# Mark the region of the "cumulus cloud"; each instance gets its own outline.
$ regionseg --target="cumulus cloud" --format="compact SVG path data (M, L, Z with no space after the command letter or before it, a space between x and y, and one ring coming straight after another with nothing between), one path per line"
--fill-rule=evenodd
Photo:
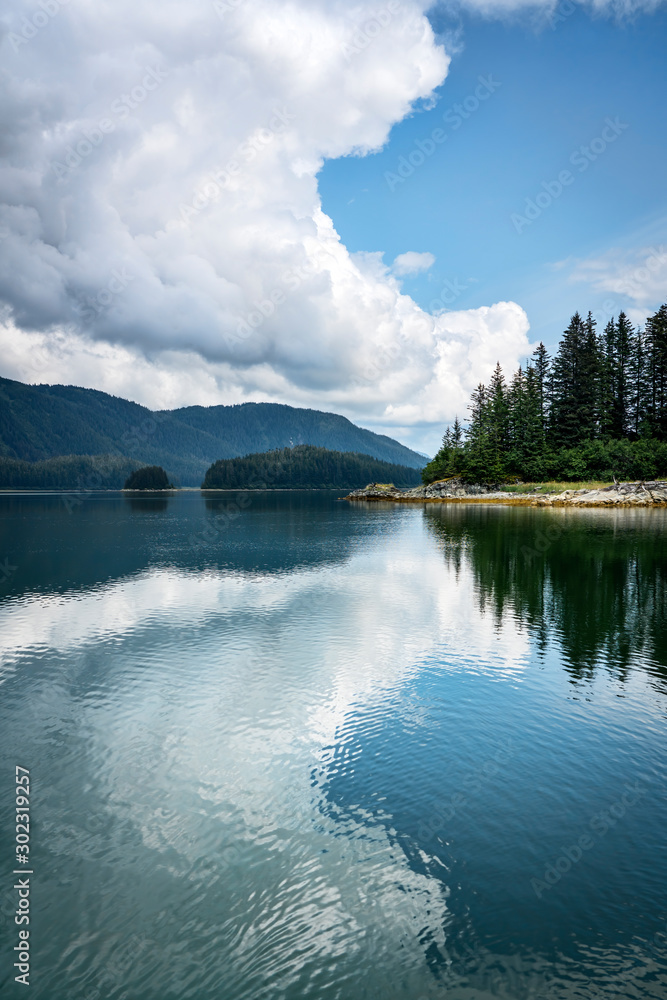
M112 6L55 0L27 6L14 1L2 18L0 298L5 304L3 336L6 375L39 367L42 381L73 380L113 390L153 405L166 394L170 404L264 398L343 411L355 419L389 429L416 422L447 419L499 355L510 367L527 350L527 320L519 307L501 302L484 310L431 316L401 292L396 273L382 265L381 252L350 255L321 207L316 176L325 158L376 151L386 142L390 129L445 80L450 60L431 30L424 0L390 0L382 9L368 0L191 0L116 1Z
M435 262L435 258L431 253L427 252L420 253L413 251L409 251L397 256L394 261L392 266L392 270L395 275L400 277L406 275L415 274L429 270Z

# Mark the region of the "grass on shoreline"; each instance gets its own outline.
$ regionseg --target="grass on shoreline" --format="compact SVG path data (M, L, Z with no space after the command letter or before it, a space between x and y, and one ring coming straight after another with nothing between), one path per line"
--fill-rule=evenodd
M506 484L501 487L503 491L517 494L536 493L561 493L567 490L572 490L587 489L591 490L614 485L613 481L605 481L586 480L582 481L553 481L534 483Z

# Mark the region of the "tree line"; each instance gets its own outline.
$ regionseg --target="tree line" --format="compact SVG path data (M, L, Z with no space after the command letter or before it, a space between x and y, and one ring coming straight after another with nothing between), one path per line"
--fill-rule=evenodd
M216 461L208 470L202 484L203 489L323 488L332 487L353 489L372 481L389 482L404 486L413 486L419 483L420 475L418 470L400 465L381 461L365 454L335 451L308 445L299 445L293 448L287 448Z
M10 458L0 457L0 489L11 490L22 489L35 490L65 490L75 492L82 492L100 489L120 489L137 464L130 459L113 455L99 455L93 456L69 455L33 462L28 462Z
M525 366L520 366L508 383L498 363L487 386L480 383L471 396L469 421L465 430L458 419L446 430L440 451L421 473L425 483L457 474L468 481L501 482L515 476L527 480L599 478L650 478L667 473L667 305L663 305L641 328L635 329L624 312L609 321L600 333L590 311L586 319L575 312L552 359L541 342Z

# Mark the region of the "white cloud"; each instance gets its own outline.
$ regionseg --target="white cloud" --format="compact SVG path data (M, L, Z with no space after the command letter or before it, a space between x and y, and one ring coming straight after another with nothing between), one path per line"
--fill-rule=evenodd
M409 251L397 256L394 261L392 266L392 270L395 275L400 277L406 275L415 274L429 270L435 262L435 257L429 252L425 252L421 253L413 251Z
M527 351L527 320L519 307L501 303L484 310L430 316L405 295L378 252L351 256L321 208L316 175L325 158L365 154L382 146L391 128L445 79L449 62L425 15L425 0L394 0L380 10L368 0L257 0L226 4L118 0L112 7L71 0L52 15L14 3L4 18L0 232L0 298L8 305L2 334L4 374L41 381L66 381L108 389L152 405L268 399L341 411L359 422L388 430L429 420L440 423L462 409L468 392L500 354L511 368Z
M565 20L580 7L598 15L611 16L620 19L630 18L639 13L651 13L663 4L666 0L451 0L446 5L451 8L467 8L485 17L494 18L502 18L516 13L531 14L538 22L545 21L554 26Z
M604 308L610 316L624 309L635 323L641 323L667 299L667 244L657 244L630 249L615 248L599 256L576 261L571 265L570 280L578 282L585 282L598 292L608 295Z

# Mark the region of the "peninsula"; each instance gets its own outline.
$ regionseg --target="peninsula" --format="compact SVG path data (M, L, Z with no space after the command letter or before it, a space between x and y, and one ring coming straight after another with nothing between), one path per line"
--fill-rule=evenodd
M458 477L406 490L399 490L391 484L370 484L364 488L353 491L344 498L351 501L426 503L444 502L455 503L492 503L539 507L667 507L667 481L614 483L609 485L584 487L578 489L550 490L537 486L532 487L526 492L520 492L521 486L506 488L463 483Z

